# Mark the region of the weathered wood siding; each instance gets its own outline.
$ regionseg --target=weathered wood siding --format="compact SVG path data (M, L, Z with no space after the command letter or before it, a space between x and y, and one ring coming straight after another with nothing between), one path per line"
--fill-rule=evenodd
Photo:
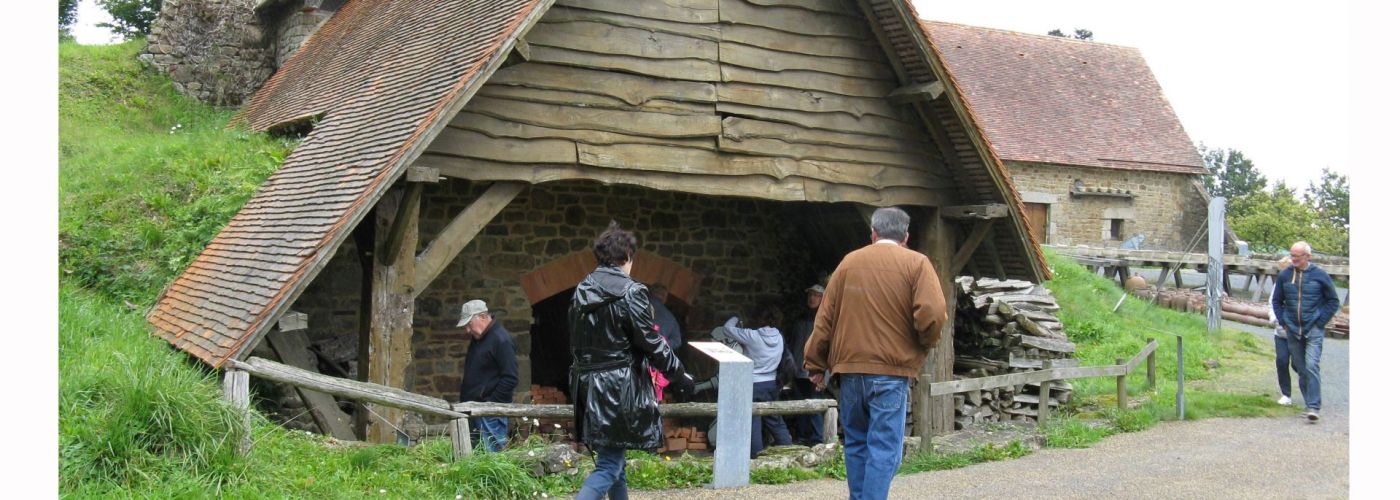
M474 180L513 180L533 183L585 179L712 195L733 195L797 201L854 201L877 205L940 205L953 200L954 190L941 152L910 105L892 103L885 97L899 85L863 15L843 1L675 0L660 2L621 0L559 0L527 36L530 61L499 70L420 157L419 164L439 168L447 175Z

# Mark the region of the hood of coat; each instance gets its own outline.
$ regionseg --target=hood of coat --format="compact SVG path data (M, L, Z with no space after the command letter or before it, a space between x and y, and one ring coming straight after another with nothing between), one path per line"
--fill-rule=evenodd
M625 295L629 286L635 282L619 268L614 266L599 266L578 285L575 291L576 300L583 312L589 313L620 299Z

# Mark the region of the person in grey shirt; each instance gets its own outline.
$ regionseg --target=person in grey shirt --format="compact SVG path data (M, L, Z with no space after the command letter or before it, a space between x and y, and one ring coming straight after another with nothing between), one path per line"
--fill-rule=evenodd
M737 316L732 317L721 327L715 329L712 334L716 339L731 345L736 344L741 347L742 353L753 361L753 402L767 402L777 400L781 388L777 380L777 371L784 353L784 345L782 333L774 326L781 323L781 312L775 305L761 305L751 316L755 324L764 325L755 329L743 328ZM778 416L752 417L750 458L755 458L764 448L763 431L767 431L774 438L774 444L779 446L792 444L791 436L782 418Z

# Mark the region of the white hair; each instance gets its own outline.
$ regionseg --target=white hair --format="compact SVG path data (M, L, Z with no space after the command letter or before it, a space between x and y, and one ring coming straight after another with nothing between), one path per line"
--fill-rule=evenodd
M1312 254L1312 248L1308 242L1300 240L1294 243L1289 249L1301 249L1306 255L1311 256Z

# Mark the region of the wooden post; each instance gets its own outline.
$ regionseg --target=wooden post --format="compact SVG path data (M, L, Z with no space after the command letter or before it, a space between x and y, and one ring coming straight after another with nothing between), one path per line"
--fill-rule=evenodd
M450 438L452 443L454 460L460 460L468 456L472 453L472 447L470 439L470 427L468 418L457 418L448 423L448 427Z
M917 383L915 396L917 425L916 434L919 439L919 451L926 451L931 445L932 427L930 405L929 385L932 381L932 374L921 374Z
M1152 352L1147 355L1146 365L1147 379L1149 388L1155 389L1156 383L1156 349L1154 348ZM1149 344L1153 343L1156 339L1150 338L1148 340Z
M415 255L413 251L418 241L418 203L399 203L403 197L413 198L411 189L407 195L401 191L384 196L376 209L375 252L386 251L391 248L408 249L395 252L394 259L386 265L379 257L375 259L371 283L370 335L367 352L368 358L368 382L399 389L406 389L407 373L412 357L411 341L414 306ZM375 414L370 416L366 440L375 443L392 443L398 441L396 431L403 420L404 410L376 405L365 405ZM399 241L387 241L391 234L398 237Z
M1049 402L1051 381L1047 381L1040 383L1038 396L1037 425L1044 426L1048 421L1050 410ZM1043 369L1048 370L1053 369L1053 364L1051 360L1043 360Z
M1127 397L1126 374L1116 376L1117 387L1118 405L1120 410L1127 410ZM1125 360L1122 358L1116 358L1115 363L1120 366L1124 366Z
M830 406L825 411L823 424L823 437L825 443L836 443L838 438L839 412L837 406Z
M930 218L924 227L918 249L930 259L941 281L940 285L947 303L947 318L934 349L926 359L922 372L931 375L931 382L953 381L953 364L955 356L953 344L953 329L956 310L956 272L953 267L956 239L955 225L944 219L942 207L930 211ZM929 398L928 410L931 434L937 435L954 431L954 418L953 397L949 394ZM922 391L926 396L928 392L926 387Z
M251 448L251 417L249 399L249 374L245 371L234 369L230 369L225 371L224 382L224 397L241 416L241 434L237 452L245 457Z
M1181 289L1185 288L1183 282L1181 275L1181 271L1178 266L1173 273L1175 286L1177 289Z

